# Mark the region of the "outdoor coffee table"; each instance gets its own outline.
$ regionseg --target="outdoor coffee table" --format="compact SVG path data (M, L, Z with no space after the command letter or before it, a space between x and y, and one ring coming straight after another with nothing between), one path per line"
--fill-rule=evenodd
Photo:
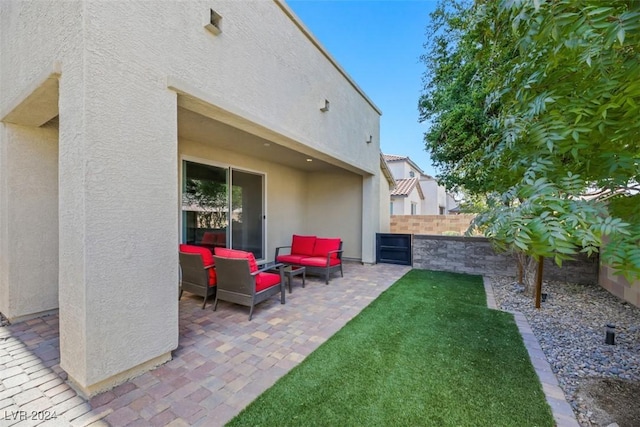
M289 293L293 292L292 291L292 278L299 275L302 275L302 287L305 288L306 270L304 266L287 265L283 270L285 275L288 279L288 283Z

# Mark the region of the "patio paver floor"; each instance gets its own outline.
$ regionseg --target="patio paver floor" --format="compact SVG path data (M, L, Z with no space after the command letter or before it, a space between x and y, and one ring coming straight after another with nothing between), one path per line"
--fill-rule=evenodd
M257 306L252 321L248 321L248 308L220 301L217 312L213 312L211 303L201 310L202 299L185 293L179 304L179 346L173 353L173 359L154 370L141 375L87 401L79 396L66 382L66 373L59 367L59 344L58 315L52 315L0 328L0 426L167 426L222 426L336 332L373 300L408 271L411 267L386 264L367 266L356 263L345 263L345 278L334 277L328 286L319 277L307 276L306 288L302 289L299 280L294 280L292 295L287 292L287 303L283 306L276 297ZM575 425L563 405L559 414L554 404L562 399L550 401L556 420L564 420L559 425ZM42 417L56 415L52 420L34 419L34 413ZM549 368L534 363L537 370ZM558 399L557 389L550 391Z
M336 332L367 305L408 271L410 267L385 264L366 266L356 263L345 263L345 278L334 275L328 286L320 277L307 276L306 288L302 289L300 278L294 278L292 294L287 293L285 306L275 297L255 307L253 321L248 321L248 308L221 301L215 313L211 298L205 309L201 310L202 298L185 293L179 304L179 346L173 353L173 359L157 368L87 401L76 394L66 382L66 374L59 366L58 315L52 315L0 328L0 426L60 425L85 426L113 425L118 426L181 426L186 425L219 426L223 425ZM55 414L56 418L45 422L32 418L32 410L44 416Z

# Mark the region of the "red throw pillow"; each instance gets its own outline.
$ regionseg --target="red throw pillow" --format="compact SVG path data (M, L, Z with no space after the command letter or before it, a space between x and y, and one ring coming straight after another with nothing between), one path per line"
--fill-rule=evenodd
M207 266L214 264L213 256L210 250L206 248L201 246L183 244L179 244L179 252L192 253L196 253L201 255L203 259L204 265Z
M329 251L338 250L340 249L340 238L317 238L315 244L313 256L318 256L325 257L328 255ZM332 259L336 259L338 257L337 253L332 253L331 256Z
M216 257L217 256L228 258L234 258L247 259L249 263L250 272L254 272L258 270L258 266L253 253L245 251L217 247L214 249Z
M309 236L293 235L292 241L291 254L296 255L303 255L312 256L314 251L314 247L316 240L316 236Z
M203 260L204 266L209 266L214 264L214 260L210 250L204 247L184 244L179 244L179 252L200 254ZM209 271L209 285L212 286L216 285L217 279L215 269L211 268Z

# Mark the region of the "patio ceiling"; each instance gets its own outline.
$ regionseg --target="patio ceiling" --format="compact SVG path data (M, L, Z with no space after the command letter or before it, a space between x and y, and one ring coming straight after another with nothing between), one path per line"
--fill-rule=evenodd
M343 170L339 167L331 164L311 155L296 151L250 133L184 108L178 107L178 137L187 139L253 157L258 157L265 160L308 172L327 172ZM307 158L313 158L310 163Z

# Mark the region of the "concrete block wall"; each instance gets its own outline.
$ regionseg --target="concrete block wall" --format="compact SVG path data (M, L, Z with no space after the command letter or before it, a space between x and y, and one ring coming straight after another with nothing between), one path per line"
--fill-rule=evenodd
M423 235L443 235L447 232L454 232L463 237L475 215L470 214L463 214L459 215L391 215L390 228L392 233Z
M414 234L413 249L413 267L418 268L474 274L490 274L517 275L516 260L511 256L494 252L488 239L481 237L463 237L475 215L463 214L461 215L391 215L390 233ZM577 260L564 262L562 268L558 267L552 259L545 259L544 279L586 284L598 284L616 296L640 308L640 280L630 283L622 276L613 274L613 269L605 265L599 266L599 258L589 258L581 255ZM460 237L442 235L448 231L460 232Z
M413 268L483 275L502 275L515 276L517 272L516 260L512 255L496 253L487 238L481 237L438 236L433 235L414 235L413 242ZM588 258L581 255L576 261L565 261L560 269L551 259L545 259L544 274L543 279L583 284L598 284L598 257Z
M604 265L600 267L599 280L599 284L611 293L616 296L623 299L639 308L640 306L640 280L637 280L631 283L622 276L614 274L614 270L608 266Z

